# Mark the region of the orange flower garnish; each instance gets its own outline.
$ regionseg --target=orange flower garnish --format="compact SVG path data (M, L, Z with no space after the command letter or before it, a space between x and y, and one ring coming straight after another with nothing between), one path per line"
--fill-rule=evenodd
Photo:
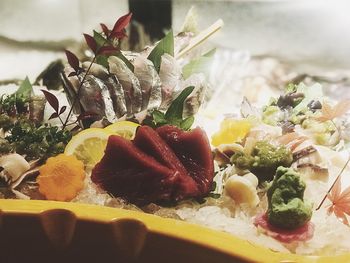
M74 156L68 156L63 154L57 155L59 156L52 157L47 160L46 164L42 166L39 170L40 175L38 176L37 181L39 185L39 192L45 196L48 200L65 201L69 201L73 199L84 186L85 171L84 170L84 164Z

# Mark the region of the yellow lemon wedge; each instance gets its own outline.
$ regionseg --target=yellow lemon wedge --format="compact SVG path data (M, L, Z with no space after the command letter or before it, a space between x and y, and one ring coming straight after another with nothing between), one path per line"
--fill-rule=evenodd
M226 119L221 123L220 128L220 130L214 134L213 133L212 140L212 145L216 147L222 144L230 144L232 143L241 141L247 134L250 130L252 125L251 124L249 120L244 119L240 120Z
M100 161L104 154L107 143L109 135L113 135L113 132L100 128L89 128L82 131L73 137L67 145L64 153L67 155L73 155L79 160L83 161L87 169L91 169Z
M134 138L136 131L137 127L141 125L138 124L130 121L118 121L120 122L116 122L104 128L104 130L120 136L126 139L128 139L130 140Z

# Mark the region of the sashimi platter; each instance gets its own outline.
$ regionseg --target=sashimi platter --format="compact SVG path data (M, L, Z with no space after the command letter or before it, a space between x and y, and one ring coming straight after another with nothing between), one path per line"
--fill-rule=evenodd
M51 89L42 81L31 83L27 78L18 84L0 87L0 199L42 200L88 204L130 210L199 225L229 234L272 251L310 256L332 256L350 253L350 172L349 168L350 122L350 99L330 96L322 82L312 77L294 75L282 64L271 58L248 58L246 53L237 51L230 57L229 51L209 46L208 41L224 25L220 19L201 33L186 24L181 32L169 31L164 38L139 52L122 50L121 44L127 37L127 30L132 14L125 14L111 27L101 23L101 29L85 35L85 58L73 50L66 50L62 68L59 73L59 88ZM242 81L237 79L244 66L247 71ZM269 81L262 82L263 74L270 74ZM235 63L230 63L226 58L235 59Z

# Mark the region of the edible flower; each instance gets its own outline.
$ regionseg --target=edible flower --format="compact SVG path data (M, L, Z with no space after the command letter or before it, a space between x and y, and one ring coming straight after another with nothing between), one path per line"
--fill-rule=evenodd
M74 156L70 156L62 154L58 155L47 160L46 164L41 167L39 171L40 175L38 176L37 181L39 185L39 192L45 196L48 200L65 201L69 201L76 197L79 191L83 188L85 175L84 166L83 162L79 160Z

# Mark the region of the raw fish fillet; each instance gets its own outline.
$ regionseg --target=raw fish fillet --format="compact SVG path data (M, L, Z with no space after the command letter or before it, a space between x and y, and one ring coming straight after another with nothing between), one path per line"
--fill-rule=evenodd
M197 128L188 132L183 131L173 126L164 126L156 130L156 131L147 126L141 126L137 131L134 141L130 141L118 136L110 136L104 156L100 162L95 166L92 172L92 181L115 196L123 197L133 203L140 205L147 204L151 202L176 201L191 197L202 197L209 193L212 183L214 174L213 161L209 143L203 130Z

